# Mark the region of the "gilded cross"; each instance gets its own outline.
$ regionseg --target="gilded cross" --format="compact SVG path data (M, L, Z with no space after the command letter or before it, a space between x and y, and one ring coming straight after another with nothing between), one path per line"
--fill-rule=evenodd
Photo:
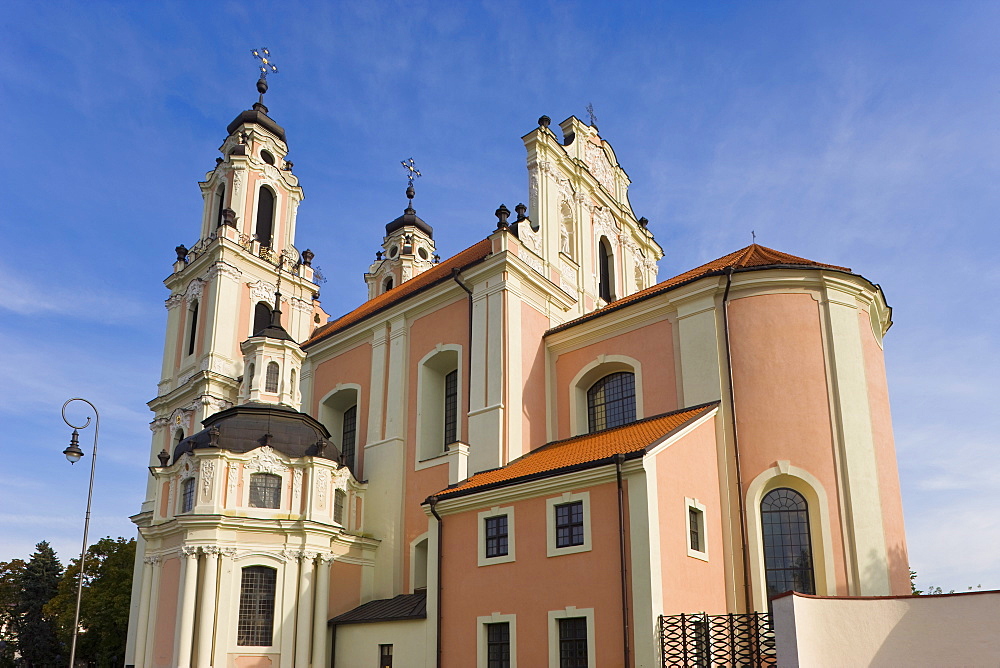
M253 49L251 52L253 57L261 61L260 69L261 73L261 78L266 78L268 73L277 73L278 70L271 60L268 48L262 48L260 49Z
M421 172L415 168L415 162L412 157L407 160L400 161L407 173L408 183L409 187L412 187L415 179L422 176Z

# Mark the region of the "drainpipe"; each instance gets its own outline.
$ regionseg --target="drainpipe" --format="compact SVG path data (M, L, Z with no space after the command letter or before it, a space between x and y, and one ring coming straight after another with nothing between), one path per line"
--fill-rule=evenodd
M624 501L622 478L622 467L625 457L619 453L614 456L616 470L617 486L619 537L621 585L622 616L623 630L623 647L624 661L623 666L627 668L630 664L630 633L628 600L627 593L628 589L627 582L628 575L627 570L625 532Z
M441 668L442 662L442 563L443 525L441 516L437 512L436 507L439 500L437 496L432 496L428 499L431 512L437 521L438 534L437 547L437 592L436 635L436 664L437 668Z
M468 295L468 341L465 379L466 393L466 416L471 410L471 367L473 332L473 292L467 285L460 280L459 276L461 269L456 267L452 269L452 278ZM468 441L468 434L466 434L466 441Z
M723 300L723 323L726 359L729 383L729 405L732 424L733 440L733 450L735 462L736 483L738 492L738 507L741 535L745 612L750 613L753 608L749 560L749 550L747 530L746 512L741 472L741 459L739 453L733 373L728 315L729 296L734 268L729 266L726 274L727 280Z

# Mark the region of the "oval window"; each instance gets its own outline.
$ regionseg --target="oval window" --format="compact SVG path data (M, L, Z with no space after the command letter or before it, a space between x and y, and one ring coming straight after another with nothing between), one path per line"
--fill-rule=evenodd
M429 256L427 250L422 247L418 249L418 254L422 260L427 260Z
M260 155L263 161L268 164L273 166L275 163L275 159L273 155L269 151L265 150L261 150Z
M394 258L397 256L398 252L398 247L396 246L392 246L389 250L388 255L390 258Z

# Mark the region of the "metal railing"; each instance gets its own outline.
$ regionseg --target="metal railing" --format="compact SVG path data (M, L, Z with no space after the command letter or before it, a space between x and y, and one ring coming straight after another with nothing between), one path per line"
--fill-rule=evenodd
M660 639L663 667L703 668L777 666L774 632L771 617L768 613L720 615L688 614L660 616Z

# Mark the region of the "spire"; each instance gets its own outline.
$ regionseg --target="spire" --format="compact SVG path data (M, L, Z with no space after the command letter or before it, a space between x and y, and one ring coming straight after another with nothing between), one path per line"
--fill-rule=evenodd
M256 88L259 95L258 101L252 105L252 109L242 112L227 128L227 132L231 135L243 124L257 124L274 134L280 141L285 142L285 130L275 122L267 115L268 109L264 104L264 96L268 89L267 74L276 74L278 70L271 58L268 48L252 49L250 54L259 61L260 76L256 84Z
M414 180L422 176L421 172L416 168L414 158L400 161L407 174L408 186L406 190L406 195L408 202L403 215L397 218L386 225L386 237L406 226L414 226L433 238L433 228L417 216L412 202L415 195Z

